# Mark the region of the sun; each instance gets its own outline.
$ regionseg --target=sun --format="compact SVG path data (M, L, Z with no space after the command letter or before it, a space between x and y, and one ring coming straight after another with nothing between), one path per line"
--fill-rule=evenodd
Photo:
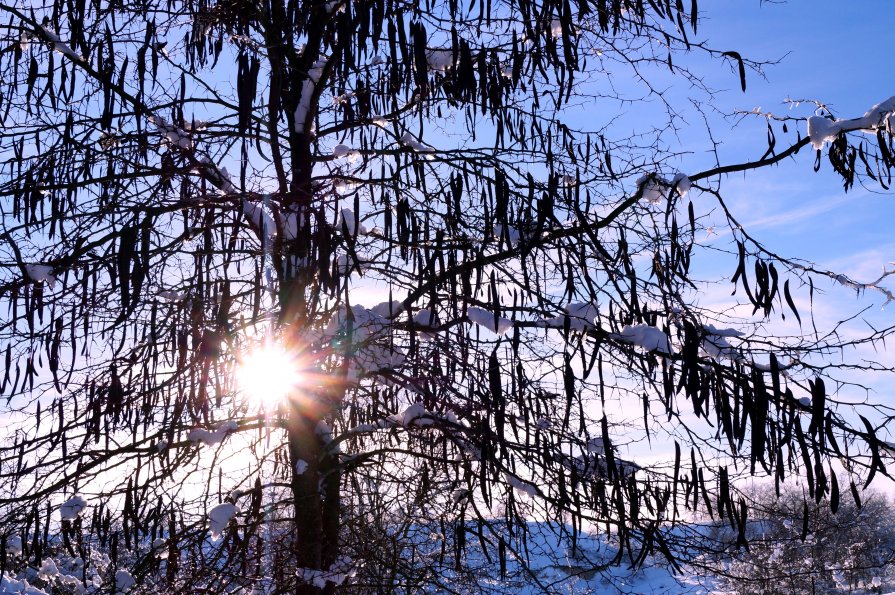
M236 372L236 379L240 390L244 397L264 406L276 404L283 401L301 385L302 377L299 358L280 344L272 341L266 341L244 354L239 360Z

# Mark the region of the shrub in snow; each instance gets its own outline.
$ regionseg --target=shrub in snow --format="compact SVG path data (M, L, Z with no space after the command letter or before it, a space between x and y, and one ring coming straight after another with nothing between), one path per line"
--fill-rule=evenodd
M784 487L780 497L776 498L772 486L756 490L747 534L748 548L729 548L729 555L716 558L720 571L719 586L726 592L742 595L763 595L769 593L878 593L883 586L888 592L895 587L895 507L887 496L869 491L863 492L861 508L845 493L836 513L832 512L827 501L817 503L807 494L793 487ZM732 544L737 538L729 528L718 528L714 537ZM841 477L836 483L845 487L849 481Z

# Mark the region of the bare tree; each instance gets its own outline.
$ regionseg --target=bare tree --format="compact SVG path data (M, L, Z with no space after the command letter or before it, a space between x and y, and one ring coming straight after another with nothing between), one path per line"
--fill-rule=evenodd
M677 564L687 551L670 547L669 531L696 508L729 519L743 537L749 507L735 485L740 474L801 474L812 499L840 499L830 457L850 461L852 489L885 470L890 447L879 438L890 411L868 404L861 418L841 412L825 384L839 372L824 356L847 345L883 343L891 327L855 339L808 328L810 312L797 312L790 280L807 294L811 278L837 275L767 251L727 210L720 190L724 176L777 164L814 145L850 185L891 182L893 99L853 121L814 115L803 138L794 122L767 117L771 141L760 159L676 175L664 139L684 124L661 90L649 84L656 67L669 68L701 94L709 91L683 59L697 51L730 66L745 88L747 73L764 66L697 41L697 6L638 0L498 3L258 0L36 0L0 5L0 91L3 218L0 293L9 313L0 326L9 439L0 448L0 530L5 569L40 585L67 588L193 592L406 592L482 582L464 558L465 544L474 539L502 573L509 559L526 566L527 518L561 518L571 544L587 526L613 531L622 545L614 563L660 552ZM688 197L694 191L718 200L734 236L732 285L746 293L758 321L792 314L806 329L800 337L777 337L692 304L690 264L702 253L701 224ZM625 76L666 109L667 123L632 137L613 135L612 118L629 97L613 89L613 77ZM674 439L674 462L647 467L626 459L624 442L655 435ZM579 103L608 108L583 128L565 122L565 105ZM286 397L262 405L247 393L279 391L267 375L290 382ZM273 367L250 367L251 354L277 359ZM642 427L621 423L641 411Z

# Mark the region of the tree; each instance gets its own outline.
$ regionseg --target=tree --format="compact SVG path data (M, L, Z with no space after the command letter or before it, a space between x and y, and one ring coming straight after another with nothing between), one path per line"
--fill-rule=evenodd
M10 439L1 447L3 567L42 586L127 590L135 580L144 590L293 592L452 590L461 581L482 582L463 555L471 539L502 572L508 560L525 568L528 519L557 518L571 545L589 525L613 531L622 545L615 563L657 551L679 564L687 550L672 549L669 532L696 508L729 520L743 542L749 507L735 480L742 474L800 474L812 498L838 506L839 486L828 465L835 456L849 461L851 489L885 471L882 409L867 404L860 419L840 410L825 387L837 370L821 358L847 340L811 331L790 339L724 327L729 321L689 300L702 225L688 194L699 191L722 206L723 176L772 166L814 145L846 182L891 183L893 99L878 105L857 121L813 115L802 138L795 118L767 118L770 144L761 158L673 176L674 155L662 143L682 123L649 78L657 65L709 92L685 57L698 52L730 65L745 88L747 72L763 65L697 41L697 7L640 0L518 3L253 0L51 1L2 5L3 243L0 291L10 314L0 327ZM791 315L807 323L795 300L814 277L838 277L768 251L726 212L734 240L732 284L746 294L760 320ZM634 77L668 111L668 125L619 138L610 121L578 128L565 118L564 106L577 102L618 107L628 99L600 77L610 67ZM675 437L674 464L641 467L623 453L625 440L658 435ZM246 393L293 367L287 398L261 405ZM643 413L639 433L620 421L617 403ZM275 362L261 373L245 363L254 353ZM892 333L888 327L856 341L878 344ZM240 385L238 375L254 369L255 380Z
M726 588L735 593L803 592L807 593L850 592L860 589L870 592L879 592L890 583L895 539L892 503L879 493L866 493L859 508L853 501L846 501L834 515L827 506L812 501L793 488L788 488L779 496L769 489L760 490L756 497L755 518L748 529L749 549L731 550L733 558L725 574Z

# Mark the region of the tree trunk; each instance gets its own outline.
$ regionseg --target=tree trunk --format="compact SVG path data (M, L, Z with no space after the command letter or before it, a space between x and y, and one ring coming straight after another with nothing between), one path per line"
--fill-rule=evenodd
M291 399L289 405L289 416L287 424L289 450L291 470L291 486L293 502L295 531L293 545L295 560L298 568L321 570L323 563L323 543L322 500L318 484L321 443L316 431L318 420L308 415L302 408L296 399ZM316 595L322 591L316 587L299 581L295 591L297 595ZM302 473L298 473L299 468L304 468Z

